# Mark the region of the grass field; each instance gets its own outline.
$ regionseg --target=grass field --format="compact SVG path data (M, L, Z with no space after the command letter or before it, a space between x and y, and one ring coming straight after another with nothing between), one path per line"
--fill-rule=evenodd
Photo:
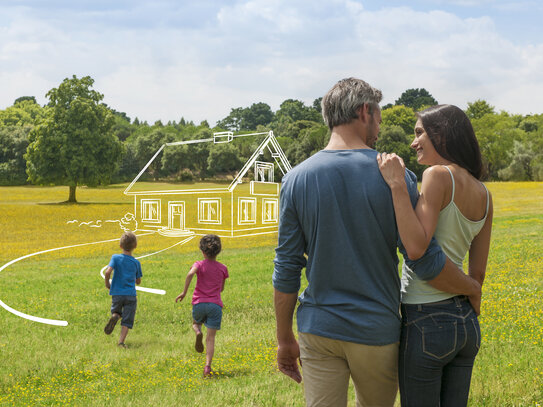
M122 194L125 184L105 188L78 190L79 205L58 204L67 198L67 188L0 187L0 267L10 261L35 252L71 245L116 239L111 242L76 247L29 257L0 271L0 300L21 312L46 318L69 321L66 327L51 326L25 320L0 308L0 405L165 406L215 405L221 406L300 406L304 404L302 387L276 372L271 276L276 236L223 240L224 251L218 259L228 265L231 277L223 294L225 304L222 330L218 333L214 365L217 375L211 379L202 379L204 356L194 352L189 300L177 305L173 300L182 288L186 273L193 262L200 259L196 240L142 260L143 286L164 289L167 293L163 296L140 292L135 326L127 338L128 349L117 349L118 329L109 337L102 332L109 315L110 298L99 275L100 270L118 250L119 228L112 225L101 228L82 227L66 222L74 220L118 219L132 209L132 201ZM494 230L480 321L483 334L483 342L474 370L470 406L539 406L543 405L543 245L543 183L489 183L495 202ZM135 256L141 256L172 245L179 239L154 235L141 236Z

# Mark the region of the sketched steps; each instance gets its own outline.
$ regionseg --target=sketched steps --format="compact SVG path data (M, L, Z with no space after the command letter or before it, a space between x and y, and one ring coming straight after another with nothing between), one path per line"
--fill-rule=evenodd
M170 237L190 237L195 235L195 233L189 230L181 229L170 229L165 227L158 230L158 233L163 236Z

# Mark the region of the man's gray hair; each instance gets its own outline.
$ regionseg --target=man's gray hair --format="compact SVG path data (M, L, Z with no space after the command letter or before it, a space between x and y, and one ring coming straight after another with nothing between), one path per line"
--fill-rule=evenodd
M352 77L341 80L332 87L322 99L322 115L325 122L331 130L336 126L349 123L358 117L357 111L363 104L369 104L369 113L373 115L373 108L377 108L382 98L382 92L374 88L364 81Z

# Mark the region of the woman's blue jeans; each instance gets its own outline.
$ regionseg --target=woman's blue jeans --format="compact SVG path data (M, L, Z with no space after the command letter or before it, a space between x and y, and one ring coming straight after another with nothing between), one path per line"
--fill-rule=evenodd
M479 324L474 311L467 298L462 295L447 300L428 304L402 304L402 329L400 345L399 380L402 407L467 406L473 363L479 349L481 337Z

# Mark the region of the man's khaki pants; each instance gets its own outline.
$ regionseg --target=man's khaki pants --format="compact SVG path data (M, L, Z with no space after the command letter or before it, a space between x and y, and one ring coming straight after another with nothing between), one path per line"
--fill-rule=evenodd
M342 407L347 405L349 378L352 377L356 393L357 407L393 407L398 387L397 375L398 355L399 343L381 346L372 346L332 339L305 333L299 333L299 341L306 401L308 407L319 406Z

